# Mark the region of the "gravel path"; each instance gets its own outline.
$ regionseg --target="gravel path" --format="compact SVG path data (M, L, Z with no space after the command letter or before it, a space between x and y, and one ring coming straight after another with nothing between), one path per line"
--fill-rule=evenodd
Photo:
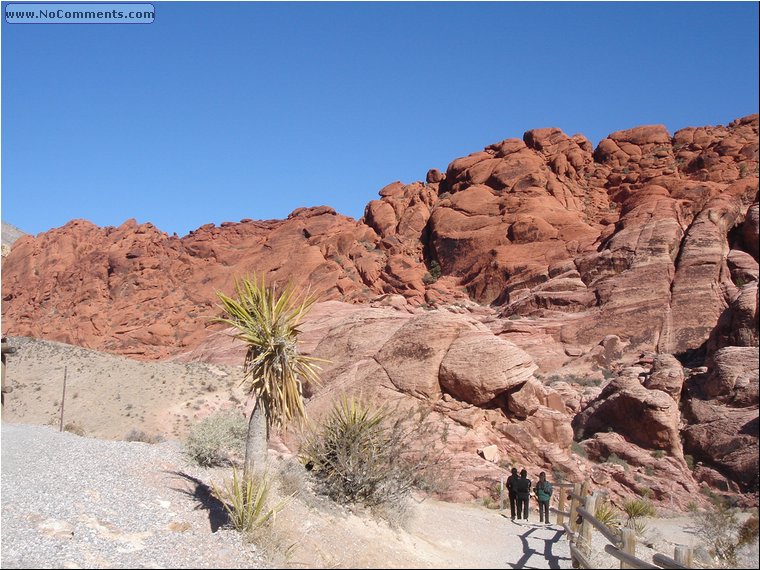
M136 442L108 441L62 433L51 427L2 423L0 434L2 440L1 467L2 473L1 568L266 568L253 545L244 544L236 531L220 526L225 520L224 512L215 501L209 499L208 490L201 481L203 470L188 464L176 441L153 445Z

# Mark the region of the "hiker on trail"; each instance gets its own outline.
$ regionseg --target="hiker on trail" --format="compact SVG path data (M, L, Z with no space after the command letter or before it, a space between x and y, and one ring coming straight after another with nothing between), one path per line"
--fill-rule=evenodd
M517 501L517 518L528 521L528 515L531 486L531 482L527 477L527 471L523 468L520 473L520 478L516 481Z
M517 468L513 467L511 470L511 474L508 478L506 484L508 490L509 504L510 504L511 520L514 521L516 514L516 504L517 498L516 483L519 478Z
M546 479L545 471L539 474L539 480L535 487L535 493L538 504L539 516L540 522L544 522L549 525L549 507L553 489L551 484Z

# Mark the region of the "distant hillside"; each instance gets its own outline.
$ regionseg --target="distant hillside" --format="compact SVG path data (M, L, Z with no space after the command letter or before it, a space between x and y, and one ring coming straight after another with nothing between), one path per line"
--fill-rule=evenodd
M1 240L2 246L2 256L4 257L9 253L11 245L19 238L27 234L18 228L5 222L2 222L2 236Z

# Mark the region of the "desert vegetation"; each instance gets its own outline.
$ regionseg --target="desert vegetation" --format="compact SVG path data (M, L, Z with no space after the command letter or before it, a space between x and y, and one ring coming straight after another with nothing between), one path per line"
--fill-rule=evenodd
M244 450L247 427L244 417L234 410L215 412L191 428L185 442L186 453L191 459L200 465L206 467L228 465L234 465L242 455Z
M318 383L318 359L300 353L297 346L298 327L316 300L315 296L298 294L291 283L280 289L273 285L267 285L263 277L242 278L236 285L236 298L217 292L225 316L216 320L235 329L234 337L245 344L247 350L243 367L243 377L255 399L246 438L244 479L256 469L265 469L267 445L271 428L281 427L292 421L305 419L307 415L303 401L303 384L309 382Z
M361 504L386 514L392 521L402 511L414 490L432 491L440 484L440 475L443 462L441 453L435 445L435 433L424 408L403 414L385 407L377 408L358 399L346 396L335 403L331 411L321 424L310 431L301 446L301 460L316 481L318 491L340 504Z

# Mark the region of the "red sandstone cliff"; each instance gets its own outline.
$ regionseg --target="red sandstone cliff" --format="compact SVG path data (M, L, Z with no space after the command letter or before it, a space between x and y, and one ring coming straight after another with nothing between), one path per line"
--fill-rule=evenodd
M538 129L453 161L444 173L431 169L424 182L386 185L357 222L325 206L295 210L287 219L206 225L182 238L170 237L150 224L100 228L80 219L40 235L18 239L3 264L2 297L3 335L36 336L147 359L203 352L209 334L209 318L217 315L215 290L231 291L235 278L256 271L280 282L291 281L320 293L323 299L404 309L381 331L359 333L374 339L353 362L358 328L334 346L355 346L332 373L338 379L373 386L432 401L462 434L456 445L496 443L511 454L523 450L526 461L574 469L568 454L573 428L591 457L615 455L672 480L684 476L686 452L704 463L683 482L683 497L694 492L697 480L730 490L757 492L758 200L758 115L752 115L723 126L682 129L672 136L661 126L645 126L611 134L595 148L581 135L568 136L557 129ZM548 390L531 375L536 365L544 375L576 365L619 376L585 399L560 383ZM493 384L467 364L467 354L490 366L506 358L521 370ZM433 332L424 316L410 317L415 307L437 307L470 315L463 321L445 317ZM631 475L608 470L599 473L600 483L636 487ZM404 360L402 349L413 341L436 358ZM338 333L323 330L322 349L331 359L329 339ZM654 466L650 450L667 452L669 460ZM507 358L506 342L522 349ZM436 281L434 265L443 273Z

